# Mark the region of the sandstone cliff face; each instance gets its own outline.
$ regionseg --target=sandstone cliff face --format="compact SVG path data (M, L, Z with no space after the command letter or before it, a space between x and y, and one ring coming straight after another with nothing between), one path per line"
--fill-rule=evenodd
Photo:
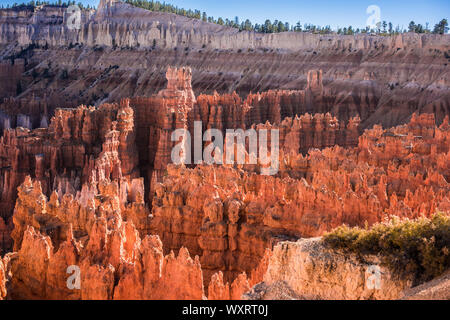
M133 123L133 110L126 105L105 105L98 109L83 107L75 109L59 109L51 120L49 128L43 128L32 131L22 128L5 130L4 135L0 139L1 183L1 215L8 220L11 214L16 197L16 189L23 181L26 175L32 175L40 182L44 193L49 196L52 191L56 190L60 199L66 192L76 196L81 189L82 184L87 182L98 181L103 178L110 177L127 179L129 184L139 175L137 165L134 127ZM122 164L119 159L123 159Z
M1 217L0 219L0 254L4 254L9 251L12 247L12 240L10 236L12 229L12 225L11 223L7 225Z
M7 129L0 141L1 179L1 210L9 227L13 221L14 252L6 256L6 269L11 271L9 296L13 298L116 299L148 298L161 299L202 299L207 296L216 299L236 299L262 280L270 263L270 249L280 241L319 236L324 232L344 223L352 226L372 224L392 215L412 218L450 210L449 187L450 171L450 126L448 116L439 127L433 114L412 115L410 123L385 130L377 125L361 134L361 118L354 117L345 122L329 114L308 114L319 105L324 90L321 71L309 71L305 90L282 90L253 94L243 99L236 94L195 96L191 85L192 73L189 68L178 69L170 68L167 73L168 87L153 97L124 99L117 104L104 104L97 108L84 106L74 109L58 109L47 127L33 130L23 128ZM280 170L276 176L261 176L259 165L194 166L190 167L168 165L173 144L169 136L177 127L191 130L195 120L202 122L202 128L280 129ZM67 267L80 266L82 287L78 291L67 288ZM347 295L341 284L333 280L342 295ZM363 291L358 297L369 298Z
M402 299L405 300L450 300L450 272L446 272L445 274L431 281L421 285L405 291L404 295Z
M20 94L21 88L20 80L25 69L25 59L13 59L9 61L0 61L0 86L2 89L0 93L0 99L7 98Z
M323 92L313 109L299 113L330 113L345 122L358 115L361 119L363 129L381 123L386 127L406 123L413 113L434 113L439 124L449 112L449 79L446 65L450 40L450 36L409 34L387 37L365 35L345 36L289 32L277 34L258 34L250 32L239 32L234 29L170 14L151 12L119 2L104 3L97 11L82 11L80 30L69 30L67 26L68 15L63 8L46 6L35 9L0 10L0 57L3 66L0 70L0 80L14 73L14 79L0 88L0 97L14 97L15 109L8 101L1 104L0 109L14 113L10 117L11 126L15 126L18 113L30 116L33 128L40 125L44 105L48 107L47 121L56 108L85 104L99 105L104 102L117 102L126 97L148 96L164 88L165 82L164 75L168 65L189 66L193 69L193 90L197 93L237 93L243 97L251 92L262 92L272 89L294 90L304 87L307 81L323 79ZM311 69L323 69L323 75L306 76ZM294 115L281 114L281 119ZM11 61L18 61L11 70ZM18 82L22 90L17 91Z
M285 285L282 291L287 292L299 299L316 300L392 300L401 298L405 289L410 288L412 282L407 279L399 279L383 266L378 266L379 262L376 257L364 256L364 264L355 256L332 251L323 246L320 238L304 239L297 242L281 242L274 247L263 282L243 297L247 299L265 299L269 297L273 299L283 298L281 292L276 296L270 296L275 286ZM376 273L372 273L373 266L377 266Z
M324 232L343 224L363 226L367 221L370 225L392 215L412 218L424 215L429 216L437 210L448 211L450 203L448 195L450 186L448 182L449 132L448 119L437 129L431 115L414 116L410 124L385 131L378 127L367 131L361 136L357 147L344 149L338 146L321 150L312 150L304 157L295 149L282 154L279 177L262 176L253 172L253 168L245 166L240 168L201 166L191 169L170 166L162 184L158 185L153 203L151 230L160 236L168 250L186 246L190 252L199 255L206 277L220 270L226 279L233 279L242 270L249 272L263 256L264 250L280 240L319 236Z
M403 34L393 37L381 37L364 35L350 36L344 36L316 35L308 33L297 33L289 32L273 34L261 34L239 30L177 15L150 11L134 7L119 0L99 5L98 10L82 10L80 27L70 30L66 23L70 15L65 12L65 8L56 6L28 7L21 9L6 9L1 11L0 21L8 26L0 34L0 43L8 43L12 41L17 41L22 45L33 43L46 43L50 46L66 45L70 42L74 43L83 43L89 45L124 46L152 48L156 39L156 44L168 48L184 45L200 48L205 45L220 49L264 48L293 50L303 48L333 48L343 50L390 48L401 48L407 46L413 48L433 48L442 46L441 37L415 34ZM26 28L27 24L35 25L35 28ZM14 35L20 34L19 39Z
M18 113L30 116L33 128L39 127L46 105L49 119L56 108L85 104L99 105L105 102L117 102L126 97L147 97L165 88L165 72L168 65L179 66L191 66L193 73L193 89L197 95L204 93L212 94L216 91L222 94L236 92L243 98L251 92L263 92L271 89L296 90L306 86L308 70L323 69L323 93L315 104L299 113L330 113L345 122L356 115L361 118L363 127L367 128L380 123L388 127L408 122L412 113L434 113L439 124L449 112L448 78L444 64L448 62L443 53L425 50L421 53L412 50L401 54L392 52L365 53L351 52L342 56L340 51L314 54L303 51L297 53L283 52L266 53L257 51L246 53L214 51L205 50L201 53L197 50L170 50L156 49L152 51L123 50L106 48L102 51L75 47L71 49L33 49L33 53L27 61L26 72L21 78L23 90L20 96L12 95L14 100L1 103L1 109L10 114L11 127L16 126ZM25 75L30 73L36 74L36 80ZM45 90L50 80L52 90ZM344 67L334 63L343 60ZM280 114L281 119L293 114Z
M200 300L206 298L203 275L198 256L191 258L188 250L182 247L176 256L173 251L166 256L163 252L163 245L158 236L146 235L142 240L132 221L123 221L125 207L121 208L119 191L116 184L111 182L100 188L99 194L89 200L87 209L91 216L87 225L89 229L85 236L73 231L74 223L61 221L66 213L76 211L72 206L83 205L77 200L72 200L71 204L72 208L65 208L52 200L48 201L42 193L39 182L27 179L21 188L30 192L20 192L18 201L22 204L16 208L15 216L26 210L32 216L33 222L42 232L37 231L32 225L28 225L22 233L21 247L18 251L7 255L7 263L12 275L9 285L8 297L14 299L116 299L120 300L137 299L175 299ZM254 284L261 281L267 261L255 271L250 280L243 273L231 286L224 282L221 274L214 275L208 294L214 299L238 299ZM36 223L39 218L59 222L60 228L56 230ZM69 284L75 285L70 276L74 266L79 269L79 287L70 287ZM4 272L5 267L0 263L0 279L2 298L7 294L3 288L5 283ZM41 201L38 207L44 210L40 213L33 206L36 195ZM65 237L55 237L55 231L65 230ZM15 234L21 231L20 226L16 225Z
M0 300L2 300L6 297L7 293L6 288L6 268L1 258L0 260Z
M360 130L360 119L357 117L350 119L348 125L341 123L329 114L312 116L308 114L300 117L295 116L315 109L315 104L322 91L322 71L315 71L317 76L313 77L313 70L308 77L306 90L289 90L271 91L255 94L250 94L244 101L236 93L221 95L215 93L211 95L202 94L196 98L192 90L191 83L192 76L190 68L175 69L169 68L166 74L167 82L167 88L159 92L157 96L153 96L149 98L131 98L128 103L135 110L136 134L136 141L139 154L139 164L145 179L145 188L150 191L147 199L151 201L157 183L161 182L167 165L171 160L171 152L174 146L179 141L171 141L171 133L176 129L182 128L190 131L193 140L195 136L194 122L199 120L202 124L202 132L212 128L220 130L225 137L226 129L280 129L281 133L280 140L281 146L289 151L306 153L310 148L322 148L335 145L350 146L356 146ZM295 119L285 119L285 117L295 117ZM264 127L255 124L265 123Z

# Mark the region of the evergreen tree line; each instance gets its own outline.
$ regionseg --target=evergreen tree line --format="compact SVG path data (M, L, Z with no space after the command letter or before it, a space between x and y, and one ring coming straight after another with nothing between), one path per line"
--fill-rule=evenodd
M64 1L60 0L48 1L33 1L33 0L26 3L15 3L12 5L8 5L4 6L3 3L0 7L1 9L5 9L30 6L28 7L47 6L55 6L66 7L66 8L72 5L76 5L82 9L95 9L89 5L85 6L80 2L76 3L76 1Z
M152 0L125 0L125 2L137 7L153 11L172 13L196 19L200 19L206 22L215 23L221 25L237 28L241 31L252 31L264 33L274 33L290 31L297 32L306 32L322 34L330 34L334 32L329 25L323 27L310 24L306 24L302 25L300 21L293 25L278 20L272 21L267 19L264 24L254 24L248 19L241 22L237 16L233 19L224 19L220 17L216 19L199 10L188 10L163 2ZM429 22L424 26L417 24L412 20L408 29L401 29L399 25L394 28L393 23L384 21L378 25L378 28L374 29L367 27L363 29L355 28L351 26L337 29L336 34L351 35L361 33L373 33L385 35L391 35L409 32L422 33L428 33L443 34L448 32L448 24L447 19L443 19L436 25L432 31L429 27Z
M374 29L367 27L362 29L349 26L332 30L329 25L323 27L307 23L302 25L300 21L293 25L278 20L272 21L267 19L264 24L254 24L248 19L241 21L237 16L233 19L218 17L217 19L199 10L184 9L164 2L149 0L122 0L125 2L134 6L145 9L158 12L172 13L191 18L202 20L202 21L235 28L241 31L253 31L263 33L274 33L290 31L295 32L306 32L320 34L328 34L335 33L343 35L351 35L363 33L371 33L383 35L394 35L407 32L443 34L449 31L447 19L443 19L436 24L432 30L427 22L425 25L417 24L412 20L408 26L408 29L402 29L398 24L395 28L392 22L384 21L378 24L378 27ZM24 6L57 5L66 7L71 5L75 5L75 1L62 2L62 0L51 2L47 1L31 1L27 4L24 3L20 4L15 3L12 7ZM90 6L84 7L82 3L78 3L78 7L90 9ZM11 7L8 4L7 8Z
M371 29L368 27L362 30L358 29L353 29L351 25L347 28L338 28L337 33L339 34L350 35L360 33L374 33L382 35L392 35L409 32L415 33L426 34L424 33L442 34L447 33L449 29L447 19L443 19L435 25L433 29L430 28L430 24L426 22L425 26L421 24L417 24L413 21L409 22L408 29L401 29L398 25L394 28L393 24L390 21L389 23L385 21L381 22L376 29Z

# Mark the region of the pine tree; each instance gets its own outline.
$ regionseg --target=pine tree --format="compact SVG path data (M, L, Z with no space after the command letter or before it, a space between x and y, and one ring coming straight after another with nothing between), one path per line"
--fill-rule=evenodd
M416 33L424 33L424 29L422 25L421 24L417 24L415 30Z
M285 24L283 22L279 21L278 24L278 32L282 32L286 31L285 28Z
M235 26L239 26L239 18L237 15L234 19L234 22Z
M439 23L435 25L433 32L433 33L438 34L443 34L447 33L449 29L448 27L448 23L447 19L442 19Z
M244 30L248 31L252 31L253 30L253 26L250 20L248 19L247 19L244 24Z
M264 32L267 33L271 33L273 32L272 25L271 21L268 18L265 22L264 27Z
M284 25L285 27L285 31L289 31L290 29L290 24L287 22L286 21Z

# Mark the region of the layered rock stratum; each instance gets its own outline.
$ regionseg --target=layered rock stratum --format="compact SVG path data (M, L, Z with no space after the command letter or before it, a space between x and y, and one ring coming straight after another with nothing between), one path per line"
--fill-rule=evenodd
M390 281L387 292L353 291L335 275L316 270L322 279L329 277L336 287L328 294L318 285L306 290L301 282L305 278L272 278L286 273L277 269L279 242L317 236L344 223L352 226L372 224L392 215L411 218L431 215L437 210L445 212L450 210L449 190L450 166L450 125L447 117L438 128L433 114L414 115L408 124L385 130L378 125L359 136L359 119L355 118L345 125L329 114L302 115L280 121L280 113L290 112L288 100L309 95L312 102L316 93L311 88L301 91L273 91L258 95L259 105L238 107L242 103L238 96L218 95L195 97L190 86L190 69L168 69L168 88L149 98L125 99L118 104L57 110L48 128L31 130L20 128L6 130L2 142L4 189L4 216L9 217L6 195L14 198L14 183L20 184L12 217L14 248L4 259L9 297L16 299L204 299L238 299L258 283L286 283L296 297L315 298L400 298L411 283ZM201 119L206 127L275 128L280 129L280 167L277 176L259 175L259 165L198 165L194 167L167 165L173 143L168 136L169 129L190 128L193 119ZM80 266L81 289L67 289L67 269L71 266ZM340 268L346 268L336 253L331 259ZM352 286L360 288L362 283L349 280ZM252 123L266 120L265 125ZM303 258L292 258L295 264ZM291 104L301 110L303 105ZM357 271L363 273L364 264ZM315 245L313 250L323 250Z
M32 129L48 122L56 108L85 104L99 105L105 102L117 102L126 97L146 97L163 89L165 85L164 76L167 66L190 66L193 71L193 89L195 93L237 93L243 98L251 92L261 92L273 89L293 90L304 87L308 79L308 70L323 70L323 92L313 113L330 113L344 122L359 115L364 129L380 123L386 128L407 122L413 113L434 113L439 125L449 113L449 76L448 71L450 35L402 34L388 37L369 35L344 36L336 35L320 35L303 32L287 32L275 34L262 34L244 31L171 14L147 11L118 1L101 4L97 10L82 10L79 28L71 28L70 17L65 8L56 6L26 7L0 10L0 96L6 99L0 107L5 112L3 128L28 125Z
M260 283L243 296L247 299L276 299L291 299L314 300L324 299L341 300L363 300L374 299L393 300L403 297L403 291L411 287L411 279L399 279L387 268L381 267L379 271L380 277L378 290L367 285L372 275L369 271L371 266L380 265L380 260L375 256L364 256L364 263L354 255L339 253L326 248L321 242L320 238L302 239L297 242L281 242L274 247L263 282ZM288 293L288 298L280 295Z
M68 30L66 9L56 6L28 7L0 10L0 67L1 99L0 182L0 299L393 299L426 296L432 285L436 298L445 298L446 281L415 288L411 279L397 277L393 270L383 269L382 291L365 287L366 268L378 261L374 256L364 257L367 263L323 246L317 237L343 224L368 227L393 216L413 219L438 212L450 213L450 140L448 75L449 35L347 36L288 33L261 35L163 13L148 12L117 1L102 1L97 10L82 11L80 30ZM280 146L278 172L272 176L261 175L263 164L172 165L171 153L177 142L170 138L175 129L185 129L195 136L195 121L201 122L202 132L213 127L224 133L229 129L278 130ZM211 143L202 141L202 149Z

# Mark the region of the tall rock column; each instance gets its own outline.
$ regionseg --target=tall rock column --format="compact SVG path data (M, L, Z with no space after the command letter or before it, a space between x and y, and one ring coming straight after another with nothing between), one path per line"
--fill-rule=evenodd
M177 129L184 129L187 133L189 129L188 119L188 115L193 109L196 99L191 85L192 73L190 67L184 67L179 69L169 67L166 74L167 82L167 88L159 92L158 97L162 98L164 110L162 125L158 134L159 138L158 147L156 152L153 172L149 172L150 182L150 195L152 195L155 188L156 183L161 182L166 168L171 161L171 154L172 148L180 141L171 141L172 132ZM184 142L187 138L186 134L182 139ZM186 150L182 153L186 156Z

